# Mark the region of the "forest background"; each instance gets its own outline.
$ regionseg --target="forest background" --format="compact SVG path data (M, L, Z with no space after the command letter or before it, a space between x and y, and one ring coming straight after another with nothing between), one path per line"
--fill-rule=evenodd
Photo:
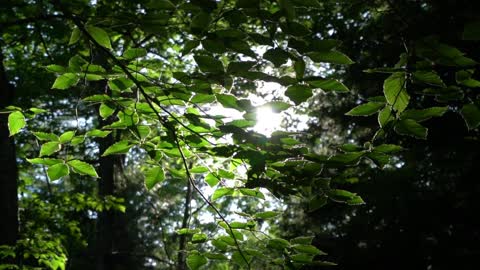
M439 1L377 0L373 1L261 0L214 1L206 0L111 1L1 0L0 5L0 258L0 269L333 269L478 269L480 235L478 165L480 112L478 69L480 30L479 6L475 1Z

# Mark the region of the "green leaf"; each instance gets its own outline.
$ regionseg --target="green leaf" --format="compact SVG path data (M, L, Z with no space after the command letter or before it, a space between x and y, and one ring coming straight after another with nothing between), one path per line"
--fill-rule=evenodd
M47 173L48 177L53 181L58 179L69 174L69 168L66 164L62 163L61 163L50 166L47 171Z
M338 202L345 203L349 205L360 205L365 203L361 197L354 193L345 190L337 189L332 189L327 192L328 197L332 200Z
M200 41L196 40L187 40L184 45L184 46L182 50L182 55L185 55L189 53L194 49L200 44Z
M105 156L115 154L124 154L128 152L129 150L133 145L130 145L128 141L124 140L117 142L112 145L106 149L102 156Z
M388 155L384 153L376 151L372 151L367 153L366 156L370 159L378 166L381 168L382 168L390 162L390 155Z
M146 49L142 48L129 48L122 55L124 59L130 60L146 56L147 54L147 53Z
M388 105L378 113L378 122L381 128L384 128L387 124L395 119L394 114L392 111L390 106Z
M465 25L462 37L463 40L469 40L476 41L480 40L480 22L472 22Z
M227 49L223 40L217 38L213 38L211 39L206 39L201 41L202 47L206 50L213 53L217 53L221 54L226 52L228 50Z
M273 239L269 239L267 243L267 247L283 251L285 248L290 247L290 243L287 240L279 238L275 238Z
M94 130L88 131L86 134L87 136L92 137L99 137L104 138L110 134L112 132L110 131L106 131L95 129Z
M21 129L26 126L26 121L24 116L22 112L18 111L13 111L15 112L10 113L8 117L8 122L9 136L12 136L20 132Z
M310 30L304 25L300 23L294 22L289 22L285 23L281 23L280 26L283 32L289 35L295 36L298 37L302 37L307 35L310 34Z
M122 91L131 88L134 84L134 82L133 81L129 79L124 77L120 77L113 80L111 80L108 82L108 86L114 91Z
M375 152L376 151L384 153L393 153L398 152L403 150L404 149L400 146L392 144L381 144L383 145L376 146L373 148Z
M313 240L314 236L301 236L294 238L290 240L290 243L293 244L310 245L312 245L311 244Z
M104 103L102 103L99 108L99 113L102 118L105 119L112 115L115 111L115 108L111 108L111 107Z
M61 150L61 144L58 142L47 142L42 145L40 151L40 157L44 156L48 156L60 150Z
M238 250L232 253L232 261L239 265L241 268L239 269L246 269L247 267L247 261L248 263L251 261L252 257L247 254L245 254L244 252L243 257Z
M213 186L217 185L220 180L219 181L218 177L211 173L210 173L205 176L205 182L211 187L215 187Z
M469 104L465 104L462 108L460 112L460 113L465 121L467 126L469 130L477 128L480 124L480 107L475 104L471 103Z
M433 71L415 71L413 74L413 78L417 81L419 81L423 83L435 86L443 87L447 87L443 81L437 73Z
M326 255L328 254L311 245L307 245L297 244L298 245L293 245L292 248L296 251L300 253L306 253L314 255Z
M281 214L279 213L281 212L271 211L265 211L267 212L263 212L257 213L253 216L258 219L268 219L273 218Z
M403 119L396 123L394 130L395 130L398 134L411 136L414 137L421 139L426 139L428 131L428 129L419 124L417 121L410 119Z
M243 61L241 62L230 62L228 66L227 71L229 73L235 73L246 72L252 68L256 63L257 62L249 61Z
M83 175L88 175L93 177L98 178L97 172L93 166L85 162L78 160L71 160L66 163L73 169L73 171L76 173Z
M301 253L299 254L295 254L290 256L290 257L293 262L302 263L309 263L313 261L313 255L305 254L306 253Z
M76 136L71 140L70 144L73 145L78 145L84 142L85 140L85 136L81 135L80 136Z
M32 108L28 109L36 115L37 114L48 112L47 111L47 110L42 109L33 107Z
M243 111L243 109L239 106L237 98L233 95L227 94L216 94L217 101L224 107L226 108L230 108L235 109L241 111Z
M344 84L336 80L332 79L316 79L311 81L307 81L308 84L315 88L319 88L326 92L332 91L341 92L348 92L349 90Z
M111 42L110 44L110 39L106 31L100 28L94 26L88 25L86 25L85 28L86 30L97 43L104 47L108 49L112 49Z
M210 23L211 19L211 18L210 14L202 11L193 17L190 25L192 32L198 34L208 30L208 27Z
M303 85L295 85L288 87L284 94L288 97L297 105L305 101L313 95L312 89L310 87Z
M201 243L206 242L208 238L206 234L202 233L195 233L192 237L192 243Z
M218 170L218 175L222 178L230 179L234 179L235 178L235 174L232 172L221 169Z
M337 51L332 50L332 51L311 52L306 55L309 56L312 61L317 62L323 62L337 64L342 64L347 65L355 63L349 57L342 53Z
M388 103L399 113L403 112L407 108L410 98L410 97L406 91L405 86L405 73L401 72L394 73L385 80L383 86L384 90L384 94Z
M46 70L50 72L59 73L65 73L67 69L64 67L59 65L53 64L46 66Z
M263 58L273 63L275 67L279 67L287 62L289 58L289 54L285 51L279 48L273 48L275 49L270 49L266 51L263 55Z
M384 107L384 103L373 102L370 102L363 104L356 107L347 112L346 115L355 116L368 116L377 113L380 109Z
M195 54L194 59L197 64L202 72L209 73L222 73L224 72L224 68L222 62L210 56L202 55L196 55Z
M183 235L199 233L200 231L200 229L180 228L182 229L179 229L175 232L179 235Z
M411 119L420 122L427 120L433 117L439 117L443 115L444 113L448 111L448 107L446 106L444 107L431 107L426 109L418 110L407 110L402 113L400 117L402 119Z
M227 258L224 254L218 253L212 253L208 252L204 254L209 260L228 260L228 256Z
M147 189L147 190L151 190L155 185L165 180L165 174L163 168L159 166L154 166L156 167L151 168L145 172L145 185Z
M219 187L221 188L217 188L212 195L211 200L214 201L222 197L226 196L233 195L234 191L234 189L233 188Z
M198 254L194 254L196 253L188 255L188 256L186 260L187 266L190 268L188 269L195 270L200 269L200 267L207 264L208 262L207 258L205 256Z
M59 137L59 142L62 143L66 143L71 141L75 135L75 131L68 131L64 133Z
M242 188L239 189L239 190L242 195L247 196L255 197L261 199L265 199L265 198L264 194L260 191L256 189Z
M63 160L59 159L47 158L34 158L32 159L27 159L28 162L32 164L37 164L51 166L56 164L63 163Z
M81 36L81 32L76 26L73 30L71 35L69 41L68 45L72 45L78 42Z
M295 70L297 80L299 80L303 78L305 71L306 65L303 59L300 58L296 60L294 64L294 72Z
M65 73L56 78L56 79L52 87L52 89L60 89L62 90L67 89L77 84L79 80L79 78L76 74L72 73Z
M340 154L339 154L332 156L328 159L330 162L343 164L347 165L357 163L359 160L364 154L364 152L346 152L348 153Z

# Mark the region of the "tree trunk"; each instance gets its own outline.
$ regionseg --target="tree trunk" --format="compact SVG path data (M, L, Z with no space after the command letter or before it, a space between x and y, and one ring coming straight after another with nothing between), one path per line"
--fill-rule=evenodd
M114 215L113 210L108 210L104 209L99 215L98 219L97 240L97 270L112 270L113 268L112 254L113 250L113 222ZM108 156L101 156L99 162L100 166L99 175L99 197L104 198L107 196L113 196L114 192L114 156L110 155ZM114 139L112 133L104 138L99 139L99 145L100 155L110 146L114 143ZM100 119L100 128L112 122L109 118L105 121ZM103 89L106 87L106 82L104 82ZM101 119L100 115L97 116Z
M1 113L0 116L0 211L1 215L0 228L0 245L15 245L18 237L18 209L17 186L17 169L15 147L13 138L9 137L8 122L8 114ZM0 51L0 110L11 104L13 100L13 88L8 82L5 70L3 64L3 56Z

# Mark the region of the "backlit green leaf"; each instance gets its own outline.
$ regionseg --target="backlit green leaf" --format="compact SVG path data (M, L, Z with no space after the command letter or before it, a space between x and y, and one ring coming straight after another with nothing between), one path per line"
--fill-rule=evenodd
M63 163L64 161L60 159L46 158L34 158L32 159L27 159L28 162L32 164L37 164L51 166L56 164Z
M163 168L159 166L155 166L155 167L148 169L145 173L145 185L147 189L147 190L151 190L155 185L161 182L165 179L165 174Z
M399 113L403 112L407 108L410 98L410 97L406 91L405 86L405 73L401 72L394 73L385 80L383 86L384 90L384 94L388 103Z
M102 103L99 108L99 113L102 118L105 119L112 115L115 111L115 108L110 107L110 106L105 103Z
M88 175L93 177L98 178L98 177L97 173L95 169L92 165L82 161L78 160L71 160L66 163L73 169L73 171L76 173L83 175Z
M342 64L347 65L355 63L349 58L349 57L342 53L337 51L323 51L319 52L312 52L307 54L313 62L321 62L337 64Z
M40 157L44 156L48 156L56 152L61 150L61 144L58 142L47 142L42 145L40 151Z
M59 137L59 142L62 143L66 143L71 141L75 135L75 131L68 131L64 133Z
M211 200L214 201L220 198L225 196L232 195L234 193L234 189L230 188L222 187L218 188L217 188L212 195L212 196Z
M212 173L210 173L205 176L205 182L211 187L215 186L220 181L217 176L216 176Z
M448 107L430 107L430 108L418 110L407 110L402 113L400 117L402 119L411 119L420 122L427 120L433 117L439 117L443 115L448 109Z
M60 178L69 174L69 168L66 164L62 163L61 163L50 166L47 170L47 174L51 181L56 180Z
M66 73L61 75L55 80L55 81L52 87L54 89L60 89L62 90L67 89L77 84L79 80L79 78L76 74L72 73Z
M415 71L413 74L413 78L417 81L427 84L436 86L445 87L446 87L445 83L443 81L437 73L433 71Z
M346 203L350 205L358 205L363 204L365 203L361 197L354 193L345 190L337 189L332 189L327 192L328 197L332 200L343 203Z
M112 145L106 149L102 156L105 156L115 154L124 154L128 152L129 150L133 145L130 145L128 141L124 140L117 142Z
M368 116L374 114L386 105L383 103L373 102L369 102L364 104L363 104L356 107L347 112L346 115L355 116Z
M460 112L460 113L465 121L467 126L469 130L477 128L480 124L480 109L478 105L471 103L463 106Z
M206 242L208 238L206 234L202 233L195 233L192 237L192 243L201 243Z
M88 25L84 27L86 30L97 43L104 47L108 49L112 49L111 42L110 44L110 39L106 31L98 27Z
M125 59L130 60L146 56L147 54L147 53L146 49L142 48L129 48L122 55Z
M15 112L10 113L8 117L8 122L9 136L12 136L18 133L26 125L26 121L24 116L22 112L18 111L13 111Z
M305 101L313 95L312 89L310 87L303 85L295 85L288 87L289 88L285 91L285 95L288 97L297 105Z
M428 129L419 124L417 121L410 119L403 119L396 123L395 128L394 128L396 132L402 135L406 135L414 137L421 139L426 139L428 131Z
M197 64L202 72L209 73L222 73L224 72L224 68L222 62L210 56L202 55L196 55L195 54L194 59Z
M266 51L263 55L263 58L273 63L275 67L279 67L287 62L289 58L289 54L285 51L279 48L274 48L276 49L270 49Z
M206 257L202 255L193 253L195 254L189 254L186 260L187 266L192 270L197 270L204 265L206 265L208 261Z
M314 79L316 80L307 81L308 84L315 88L319 88L327 92L331 91L342 92L348 92L349 90L344 84L336 80L332 79Z
M69 41L68 45L72 45L78 42L81 36L81 32L76 26L73 30L71 35Z

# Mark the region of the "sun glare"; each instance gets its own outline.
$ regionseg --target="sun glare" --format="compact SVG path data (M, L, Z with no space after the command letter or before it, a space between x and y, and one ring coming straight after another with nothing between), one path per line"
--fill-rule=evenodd
M282 116L278 113L274 113L270 107L266 106L261 106L256 109L256 114L257 122L254 128L255 131L264 135L268 136L275 131L280 129L280 127L282 120Z

